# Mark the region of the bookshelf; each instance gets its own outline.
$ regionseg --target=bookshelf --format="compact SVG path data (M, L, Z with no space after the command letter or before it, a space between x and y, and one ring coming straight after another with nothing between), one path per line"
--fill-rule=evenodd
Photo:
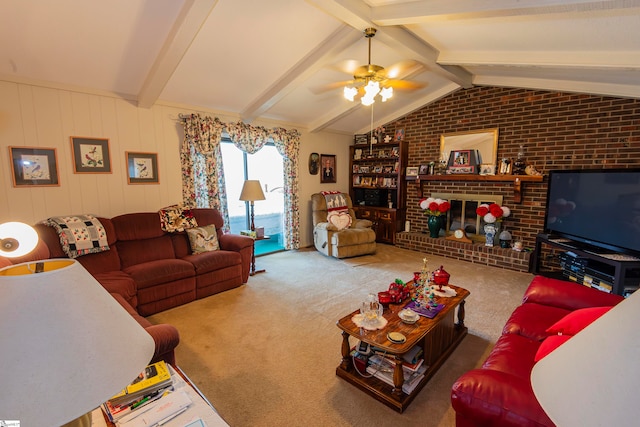
M406 212L406 182L404 178L404 173L407 162L408 143L404 141L393 141L369 144L367 138L363 139L358 135L355 139L355 143L350 148L350 161L351 179L349 187L349 191L357 218L372 220L376 236L376 242L395 244L395 234L403 229Z

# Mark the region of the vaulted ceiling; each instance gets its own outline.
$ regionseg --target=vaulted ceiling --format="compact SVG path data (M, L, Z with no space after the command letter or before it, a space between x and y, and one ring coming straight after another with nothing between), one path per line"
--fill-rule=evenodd
M640 0L588 1L584 0L214 0L3 0L0 4L0 79L117 94L146 109L159 102L196 107L237 116L247 122L265 118L316 131L324 129L352 134L398 118L465 86L486 85L555 90L640 98ZM319 90L329 84L352 79L353 65L367 65L369 44L362 31L369 26L378 30L371 42L371 62L386 67L406 61L413 63L400 77L424 86L414 91L397 90L390 100L367 107L343 98L341 84L330 90Z

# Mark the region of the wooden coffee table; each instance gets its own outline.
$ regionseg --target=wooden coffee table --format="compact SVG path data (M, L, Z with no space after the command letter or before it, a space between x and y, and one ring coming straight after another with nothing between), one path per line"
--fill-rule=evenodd
M403 323L397 314L409 301L400 304L392 304L384 311L383 316L389 322L383 329L371 331L360 328L353 323L352 317L360 311L356 311L338 320L337 325L342 331L342 362L336 369L336 375L344 379L397 411L402 412L410 404L417 394L445 361L467 334L467 329L464 325L465 310L464 308L465 300L470 294L469 290L450 285L458 294L453 297L436 297L436 301L446 306L432 319L421 316L417 323L411 325ZM362 376L354 366L351 354L350 336L381 349L395 361L392 386L373 376L369 377ZM402 367L404 354L410 351L416 344L423 347L424 366L428 366L423 378L411 393L407 394L402 391L404 376ZM393 343L387 337L388 332L400 332L407 338L404 343Z

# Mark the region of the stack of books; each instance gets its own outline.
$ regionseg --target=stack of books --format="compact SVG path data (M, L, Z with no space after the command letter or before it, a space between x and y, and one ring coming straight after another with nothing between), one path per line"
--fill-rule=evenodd
M144 371L129 385L102 405L103 410L111 422L116 422L124 416L147 404L160 398L167 391L172 389L173 383L169 369L164 361L160 361L146 367Z
M372 375L390 385L394 387L393 378L393 374L395 367L395 361L381 354L375 354L369 357L369 365L366 369L367 373ZM424 364L424 358L419 358L412 363L406 362L402 362L404 381L402 388L403 392L408 395L413 391L423 378L427 368Z

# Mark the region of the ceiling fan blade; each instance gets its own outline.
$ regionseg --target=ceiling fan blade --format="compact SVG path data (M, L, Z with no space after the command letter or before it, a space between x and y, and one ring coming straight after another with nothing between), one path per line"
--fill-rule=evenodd
M417 71L417 67L423 68L424 66L423 64L417 61L413 60L404 60L392 65L392 66L386 68L386 73L389 78L401 78L411 72Z
M312 87L310 89L311 92L317 95L320 94L337 89L342 88L348 85L354 85L357 83L353 80L349 80L345 81L335 82L323 85Z
M406 80L392 79L388 79L383 82L383 85L393 87L394 89L405 90L409 91L423 88L427 85L424 83Z
M330 68L337 71L351 75L353 75L355 71L358 67L362 65L362 63L358 61L354 60L343 60L331 65Z

